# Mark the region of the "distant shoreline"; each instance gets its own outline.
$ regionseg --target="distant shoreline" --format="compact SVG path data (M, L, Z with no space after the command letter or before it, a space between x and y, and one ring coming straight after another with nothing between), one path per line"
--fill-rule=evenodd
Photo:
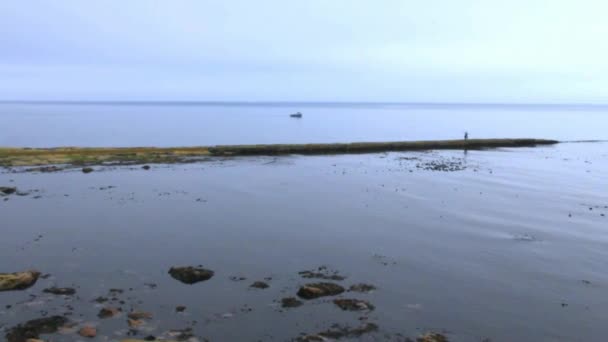
M154 163L180 163L195 162L207 157L260 156L287 155L291 154L310 155L337 154L374 153L380 152L401 151L442 150L477 150L508 147L533 147L541 145L551 145L560 143L556 140L536 139L476 139L462 140L397 141L393 142L367 142L345 143L315 144L281 144L259 145L229 145L186 147L170 147L166 148L154 147L95 148L81 147L35 148L20 148L0 147L0 166L5 167L61 165L80 166L109 165L134 165Z

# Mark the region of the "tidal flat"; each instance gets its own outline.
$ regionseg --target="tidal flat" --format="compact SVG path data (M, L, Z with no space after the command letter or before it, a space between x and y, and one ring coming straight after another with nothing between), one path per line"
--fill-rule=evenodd
M347 340L378 341L602 341L608 333L604 321L608 313L608 235L606 231L608 208L608 143L568 143L541 147L459 151L424 151L312 156L250 156L208 159L186 164L99 165L89 174L76 168L46 172L4 168L0 174L0 186L10 190L0 193L0 273L39 271L36 282L24 288L0 292L0 336L12 342L31 334L45 341L128 341L132 340L237 341Z

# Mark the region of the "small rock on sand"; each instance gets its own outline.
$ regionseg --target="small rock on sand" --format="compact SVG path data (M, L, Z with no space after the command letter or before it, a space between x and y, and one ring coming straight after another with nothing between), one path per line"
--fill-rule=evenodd
M173 278L182 282L186 284L192 284L208 280L212 278L215 272L203 268L195 267L172 267L168 272Z
M95 327L89 326L84 326L84 327L80 329L79 334L80 336L88 338L94 338L97 334L97 330Z
M23 290L29 288L35 284L40 276L40 272L33 270L28 271L13 273L0 273L0 291Z
M332 296L340 294L346 290L342 286L332 283L313 283L311 284L307 284L301 287L298 292L297 295L302 298L307 299L313 299L326 296Z

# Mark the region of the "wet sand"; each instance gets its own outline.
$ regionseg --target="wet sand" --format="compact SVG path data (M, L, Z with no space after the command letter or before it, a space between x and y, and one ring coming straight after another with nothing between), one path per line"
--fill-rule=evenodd
M243 157L181 165L152 165L148 171L138 166L106 166L86 175L79 170L0 174L0 186L15 187L21 192L0 197L0 213L3 237L0 241L0 273L36 269L47 276L27 290L0 292L0 325L3 337L11 328L32 319L60 315L77 324L70 334L41 335L44 340L67 341L81 339L74 330L90 324L97 327L97 342L152 336L176 340L179 334L169 330L188 329L197 340L289 341L304 335L340 330L335 324L355 330L377 326L352 340L403 341L430 332L442 333L451 341L602 341L608 330L603 323L608 312L608 281L606 220L608 200L604 187L608 182L608 144L580 143L546 147L479 151L445 151L297 157ZM363 282L377 288L369 293L349 292L308 300L297 295L303 284L332 282L346 289ZM199 266L215 271L211 278L188 286L167 273L172 266ZM145 311L153 315L130 328L127 315L132 311ZM121 307L119 317L102 319L97 316L104 306ZM356 311L342 310L335 299L361 300ZM42 292L51 287L73 287L76 294L65 296ZM303 304L283 309L282 299L294 297ZM251 287L257 281L269 285ZM348 308L352 302L338 302Z

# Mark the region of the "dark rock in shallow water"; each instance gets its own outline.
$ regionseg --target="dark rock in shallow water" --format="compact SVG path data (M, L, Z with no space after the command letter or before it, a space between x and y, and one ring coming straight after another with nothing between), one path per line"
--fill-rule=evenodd
M175 308L176 312L179 312L180 313L185 311L186 310L186 306L178 306Z
M257 281L250 285L251 288L264 289L269 288L269 285L266 283L261 281Z
M376 290L376 287L372 285L368 284L361 283L359 284L355 284L351 286L350 285L349 291L353 292L368 293L372 291Z
M444 335L436 333L428 333L416 339L417 342L448 342L448 339Z
M346 277L339 275L339 271L333 271L329 270L326 266L322 266L317 269L318 270L302 271L298 274L304 278L315 279L319 279L339 281L346 279Z
M85 326L79 330L79 335L83 337L90 338L94 338L97 334L97 330L95 327L91 326Z
M133 311L128 314L128 318L134 320L150 319L154 316L152 314L148 312L138 311Z
M94 169L90 167L84 167L86 168L82 168L82 172L86 174L86 173L90 173L94 171Z
M98 314L98 317L102 319L110 318L114 317L119 314L122 310L120 308L106 307L104 308L102 308Z
M294 297L286 297L288 298L284 298L281 300L281 304L283 308L295 308L300 306L303 305L303 302L299 300Z
M9 195L15 193L17 190L17 188L15 187L0 187L0 194Z
M323 341L332 340L337 340L343 338L348 338L353 339L360 338L362 335L378 331L378 326L373 323L367 323L359 327L353 328L345 326L337 325L332 326L332 328L314 335L308 335L299 337L294 341L301 342Z
M44 293L48 293L56 295L74 295L76 292L76 290L72 288L61 288L51 287L53 288L48 288L43 290Z
M23 290L29 288L34 285L37 281L40 275L40 273L34 270L29 271L13 273L0 273L0 291Z
M337 299L332 302L340 308L345 311L371 311L375 308L373 305L366 301L355 299Z
M332 296L340 294L346 290L342 286L332 283L313 283L311 284L307 284L301 287L298 292L297 295L302 298L307 299L313 299L326 296Z
M211 279L215 273L213 271L202 268L192 267L172 267L168 272L173 278L182 282L186 284L193 284Z
M49 334L56 333L60 327L64 325L68 322L67 318L60 316L54 316L50 317L32 320L9 329L6 335L6 340L9 342L27 342L28 339L35 339L39 338L41 334Z
M146 170L150 170L151 167L149 165L145 165L141 167L143 168L142 169Z

